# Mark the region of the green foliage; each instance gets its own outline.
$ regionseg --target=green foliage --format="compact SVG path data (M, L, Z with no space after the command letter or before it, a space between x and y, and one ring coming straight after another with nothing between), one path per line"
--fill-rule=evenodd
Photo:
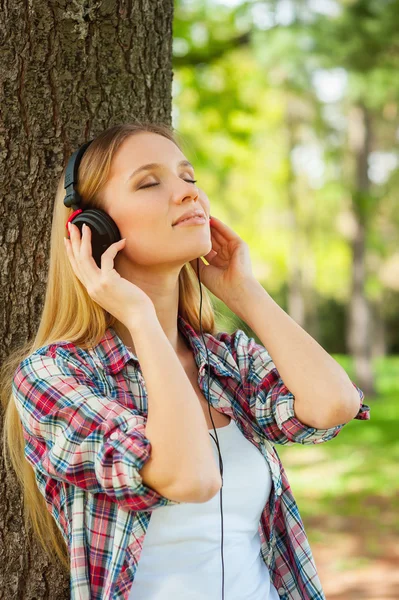
M355 277L359 277L361 263L354 264L354 239L362 223L365 231L364 275L360 275L375 322L384 322L388 357L373 359L377 396L364 401L372 408L370 421L351 420L333 441L312 446L279 446L277 450L284 465L311 543L318 542L331 549L332 572L361 567L365 557L382 557L399 535L399 433L399 219L398 200L399 178L399 0L339 0L335 2L256 0L231 3L220 0L176 0L174 30L175 126L188 142L187 153L195 166L199 185L209 197L212 213L228 223L250 245L255 277L286 312L291 286L298 273L305 307L305 329L339 362L356 384L353 359L346 355L348 312ZM239 328L256 338L253 331L214 296L219 327L228 332ZM323 14L323 9L333 5L339 9L336 14ZM356 547L355 558L348 556L346 545ZM341 81L342 92L333 94L336 81ZM371 344L377 337L377 328L372 326ZM373 166L379 153L380 171ZM288 5L294 10L287 18Z
M337 437L330 441L316 446L306 446L296 445L277 449L288 475L290 483L304 519L311 523L313 518L327 521L335 516L344 517L352 517L361 516L363 529L379 527L381 535L388 530L399 535L399 499L397 493L399 486L399 473L397 466L399 459L399 441L397 430L399 419L399 356L374 360L378 396L372 400L364 399L365 403L369 404L371 418L367 421L353 420L345 425ZM352 360L347 356L337 355L333 357L345 368L353 380L353 371ZM381 506L384 506L385 515L380 514Z
M174 33L174 126L187 142L187 153L196 168L198 183L210 200L212 212L231 226L249 244L255 275L269 293L287 310L289 288L298 269L306 305L307 323L319 341L328 352L344 352L347 334L345 314L352 295L354 272L353 240L360 222L365 227L365 258L364 293L385 321L388 352L398 352L399 279L397 273L397 241L399 237L399 215L397 199L399 169L394 167L382 182L370 179L372 153L381 152L391 159L398 156L399 96L398 59L399 0L341 0L337 15L322 14L322 6L306 0L292 0L293 17L282 24L279 1L228 3L221 0L177 0L175 4ZM343 96L334 101L322 99L315 82L319 73L330 73L334 70L347 78ZM368 147L363 140L362 123L355 120L362 109L370 122L371 133Z
M315 42L314 51L318 51L324 59L324 64L338 64L349 70L366 73L373 69L382 67L397 68L399 59L397 54L398 40L398 25L399 4L398 0L356 0L345 5L340 15L332 21L321 16L310 25L307 25L307 32Z

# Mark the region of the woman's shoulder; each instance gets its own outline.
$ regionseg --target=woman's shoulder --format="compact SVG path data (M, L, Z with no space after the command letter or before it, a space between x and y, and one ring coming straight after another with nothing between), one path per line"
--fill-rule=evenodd
M48 368L54 365L70 371L78 369L84 372L88 375L92 374L94 366L93 356L90 351L80 347L74 342L67 340L58 340L41 345L23 359L18 365L16 371L39 371L43 372L43 368Z
M263 360L267 354L267 358L270 358L267 349L253 337L243 329L237 328L231 332L219 331L214 335L214 339L221 345L238 361L245 361L249 358L253 360L260 356Z

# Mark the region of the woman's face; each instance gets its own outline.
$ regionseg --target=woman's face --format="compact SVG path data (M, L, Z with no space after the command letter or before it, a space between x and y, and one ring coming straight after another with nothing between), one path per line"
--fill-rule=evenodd
M122 144L114 158L111 168L110 178L104 191L105 210L118 226L122 238L127 237L123 254L130 261L139 265L154 266L164 264L173 264L180 267L187 262L208 253L212 247L209 221L210 203L205 193L194 183L189 182L196 179L193 167L179 162L188 160L171 140L151 132L141 132L131 136ZM172 225L182 214L191 209L201 209L207 218L205 224L192 226L178 227ZM137 170L150 162L159 164L145 170Z

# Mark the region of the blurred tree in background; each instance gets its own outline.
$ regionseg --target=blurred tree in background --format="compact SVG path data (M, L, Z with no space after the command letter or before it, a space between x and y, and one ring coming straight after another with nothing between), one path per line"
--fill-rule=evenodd
M181 0L175 3L174 36L174 124L195 149L199 185L206 190L215 213L229 221L251 246L256 276L288 313L330 352L351 353L356 381L369 397L375 395L372 358L399 351L399 256L395 243L398 237L399 215L395 209L395 191L398 178L398 78L395 74L399 62L398 27L399 2L270 1L236 2Z
M367 403L371 405L371 420L364 426L349 422L338 437L322 447L278 447L279 454L285 465L309 535L328 600L380 600L399 597L399 522L398 477L399 443L397 432L399 413L399 201L399 109L399 0L175 0L173 53L174 79L174 126L188 142L185 151L196 167L196 179L211 201L211 212L227 222L250 245L254 274L273 298L337 360L365 393ZM214 298L223 328L241 328L254 335L225 305Z

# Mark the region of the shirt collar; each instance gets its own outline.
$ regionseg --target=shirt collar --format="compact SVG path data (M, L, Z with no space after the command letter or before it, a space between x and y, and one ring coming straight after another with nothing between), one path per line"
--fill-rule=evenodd
M200 373L207 374L208 357L209 355L209 365L218 375L236 378L240 382L240 374L236 363L231 353L225 343L219 340L210 333L203 332L206 343L207 352L204 346L201 334L197 334L191 325L178 313L178 327L180 332L184 335L193 351L193 354ZM109 327L104 336L94 348L95 352L99 358L103 366L106 373L113 375L121 371L129 360L135 363L139 364L138 357L130 350L125 345L113 327Z

